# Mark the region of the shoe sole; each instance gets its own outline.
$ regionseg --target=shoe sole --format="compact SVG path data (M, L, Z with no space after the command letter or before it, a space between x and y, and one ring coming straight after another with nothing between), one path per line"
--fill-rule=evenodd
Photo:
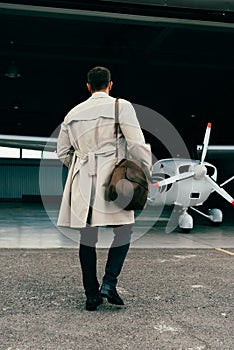
M86 310L89 311L96 311L97 309L97 307L87 307L86 305Z
M86 304L86 310L89 311L96 311L99 305L100 306L103 302L103 300L101 301L95 306L87 306Z
M119 303L115 301L107 295L105 293L101 293L101 295L102 297L107 299L110 304L115 305L122 306L125 304L122 302L123 303Z

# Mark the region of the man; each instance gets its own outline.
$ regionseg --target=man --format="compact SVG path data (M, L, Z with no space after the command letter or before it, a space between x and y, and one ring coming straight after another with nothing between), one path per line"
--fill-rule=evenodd
M115 112L115 99L109 95L113 84L109 70L104 67L95 67L88 72L87 88L92 97L74 107L66 116L62 124L58 139L57 150L58 157L69 169L62 200L58 221L58 225L76 228L80 229L80 237L79 255L83 279L83 284L86 296L86 310L93 311L103 302L103 297L107 298L109 303L119 305L125 305L116 289L118 277L122 269L130 244L132 228L134 221L134 212L121 209L113 202L105 201L105 190L116 161ZM152 165L151 154L150 150L146 143L132 104L124 99L119 99L119 121L122 133L118 137L119 157L124 158L126 150L134 158L141 161L146 173L150 174ZM114 238L109 250L101 290L97 277L97 268L96 245L98 238L98 226L113 226Z

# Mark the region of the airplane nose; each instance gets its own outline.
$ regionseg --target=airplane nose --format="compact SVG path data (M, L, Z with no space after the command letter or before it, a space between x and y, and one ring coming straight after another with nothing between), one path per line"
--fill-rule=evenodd
M195 165L193 170L194 172L194 178L198 180L204 177L207 173L207 169L204 165L200 164L196 164L198 165Z

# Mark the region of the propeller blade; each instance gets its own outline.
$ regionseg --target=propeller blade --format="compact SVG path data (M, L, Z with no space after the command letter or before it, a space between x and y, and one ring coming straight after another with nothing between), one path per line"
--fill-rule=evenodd
M179 222L179 216L181 215L181 211L178 209L182 208L177 206L177 205L174 205L174 207L171 213L167 224L165 230L166 233L170 233L174 231L177 227Z
M234 180L234 176L233 176L227 180L221 184L220 183L220 187L222 187L231 181Z
M192 171L188 172L186 172L169 177L168 179L162 180L153 184L153 186L157 188L160 187L177 182L194 176L195 173Z
M209 122L207 125L206 131L203 143L203 146L201 158L201 163L202 165L205 159L208 148L209 141L211 129L212 124Z
M234 206L234 198L233 198L222 188L211 178L207 175L206 174L206 179L211 185L214 190L218 193L225 199L229 202Z

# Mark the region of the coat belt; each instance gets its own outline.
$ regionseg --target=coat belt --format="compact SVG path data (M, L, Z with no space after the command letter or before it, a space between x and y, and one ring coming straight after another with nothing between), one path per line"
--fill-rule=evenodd
M96 175L96 157L99 156L108 156L113 154L117 151L116 150L112 148L110 149L102 150L90 151L87 153L85 153L79 150L75 150L74 153L72 163L75 162L76 158L78 158L84 161L84 164L87 160L88 162L88 174L89 176L93 176Z

